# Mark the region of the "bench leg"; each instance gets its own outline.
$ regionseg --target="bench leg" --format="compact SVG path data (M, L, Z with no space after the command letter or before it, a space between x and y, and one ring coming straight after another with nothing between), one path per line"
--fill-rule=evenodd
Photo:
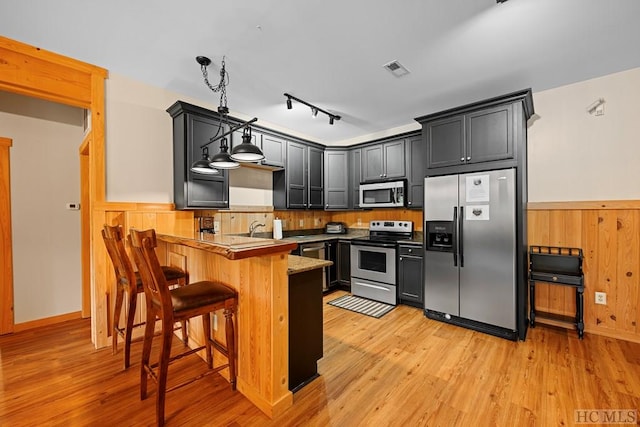
M535 326L535 282L531 281L529 282L530 292L530 313L529 317L530 325L533 329Z
M578 333L579 339L582 339L584 334L584 322L583 318L584 304L584 287L580 286L576 288L576 322Z

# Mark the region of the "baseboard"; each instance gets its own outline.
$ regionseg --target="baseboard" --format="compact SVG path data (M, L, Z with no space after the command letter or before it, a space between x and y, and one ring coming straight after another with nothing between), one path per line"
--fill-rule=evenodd
M30 321L17 324L14 325L14 333L15 333L31 329L39 328L45 326L51 325L71 320L81 319L82 315L81 311L76 311L78 312L73 312L50 317Z

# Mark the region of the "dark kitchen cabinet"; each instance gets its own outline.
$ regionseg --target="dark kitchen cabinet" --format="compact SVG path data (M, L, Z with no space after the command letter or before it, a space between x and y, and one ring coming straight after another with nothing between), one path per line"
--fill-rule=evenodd
M350 149L350 156L349 181L350 188L349 201L349 208L355 209L359 209L359 186L362 179L361 173L362 167L361 156L362 150L358 148L356 149Z
M349 209L349 150L335 150L327 149L324 153L324 191L325 209Z
M220 130L220 117L215 113L209 110L179 101L167 109L173 120L173 158L174 202L176 209L219 208L227 208L229 204L228 171L221 171L216 175L207 175L195 173L190 170L192 163L202 158L202 151L201 146L207 143L211 138L228 130L224 126ZM219 142L214 142L207 147L210 157L219 152Z
M424 141L421 135L418 134L405 139L405 150L407 177L407 207L412 208L421 208L423 204L424 193L423 189L426 170L424 159Z
M371 145L362 147L362 181L375 181L404 178L406 174L405 167L405 154L404 139L400 139Z
M287 141L286 147L285 170L273 172L273 201L275 209L322 209L324 196L323 184L324 162L324 151L320 148L295 141Z
M494 161L514 158L512 130L512 109L510 104L475 111L437 121L427 124L426 129L428 152L427 162L429 168Z
M422 133L426 146L426 175L431 176L514 167L526 165L526 131L526 122L534 109L529 89L417 118L415 119L422 124Z
M337 244L337 282L341 287L346 288L346 290L350 291L351 279L351 250L350 252L351 243L347 240L339 240Z
M326 258L334 263L327 268L327 274L328 290L338 285L338 241L336 240L330 240L325 242Z
M265 133L262 137L261 142L261 149L266 158L260 163L262 164L275 167L285 167L286 140L282 138Z
M324 150L310 145L307 149L308 181L308 208L313 209L324 209L324 165Z
M418 307L423 308L424 304L423 258L422 253L422 247L418 245L401 245L398 246L398 298L401 303Z

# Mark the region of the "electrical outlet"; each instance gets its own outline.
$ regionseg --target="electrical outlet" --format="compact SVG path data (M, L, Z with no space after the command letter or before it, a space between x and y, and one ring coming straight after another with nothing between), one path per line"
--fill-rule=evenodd
M214 221L214 233L216 233L216 234L220 232L220 222L218 221Z
M214 312L213 317L213 330L216 331L218 330L218 327L217 316Z
M299 222L299 227L304 227L304 219L300 219Z
M595 304L606 305L607 303L607 296L605 292L595 292Z
M362 221L361 218L358 218L357 221L357 225L360 226L362 225Z

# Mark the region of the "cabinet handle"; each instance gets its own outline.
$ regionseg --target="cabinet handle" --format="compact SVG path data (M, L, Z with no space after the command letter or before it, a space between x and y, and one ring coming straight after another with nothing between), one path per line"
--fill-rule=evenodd
M408 204L411 205L412 203L413 202L409 201Z
M330 205L326 204L325 207L328 208L329 206Z
M471 157L470 156L466 158L467 161L471 160Z
M408 249L408 252L411 253L412 253L412 249Z
M398 259L401 261L403 261L403 258L401 257Z
M464 162L465 158L463 157L459 160L462 162Z
M382 178L383 176L383 174L378 175Z

